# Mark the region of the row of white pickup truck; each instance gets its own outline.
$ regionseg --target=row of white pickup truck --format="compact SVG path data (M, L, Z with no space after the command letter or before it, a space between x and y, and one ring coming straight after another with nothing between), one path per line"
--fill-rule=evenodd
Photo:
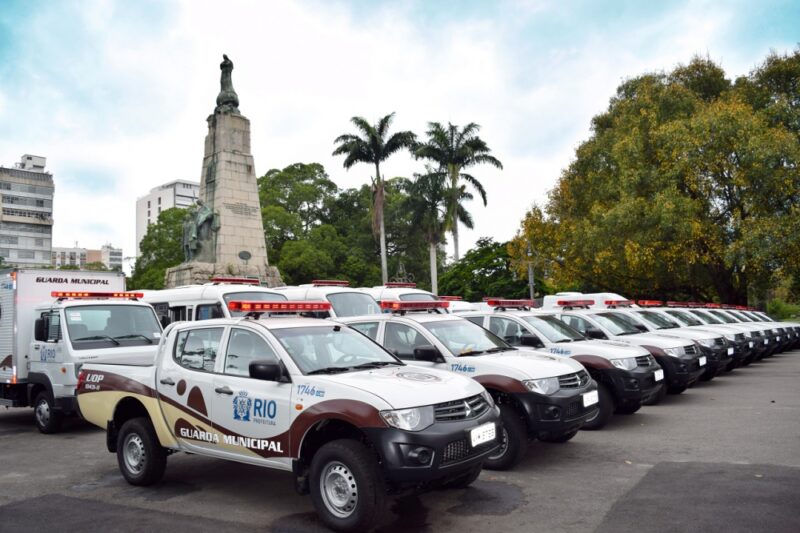
M616 295L565 294L546 298L542 309L533 309L530 301L494 299L472 304L422 291L404 284L356 290L339 281L320 281L301 287L264 288L251 280L224 278L202 285L158 291L126 292L115 274L18 270L0 273L0 331L10 319L14 338L9 357L10 372L1 364L2 401L11 406L33 405L37 424L44 433L58 431L61 418L74 411L106 431L108 451L116 453L122 474L131 484L148 485L160 480L169 454L182 451L293 472L297 491L310 494L321 520L335 531L367 530L379 520L386 496L399 490L466 486L476 479L482 468L511 469L524 457L529 439L566 443L582 429L601 429L616 414L630 414L668 394L798 343L798 325L778 324L749 311L647 302L636 305Z

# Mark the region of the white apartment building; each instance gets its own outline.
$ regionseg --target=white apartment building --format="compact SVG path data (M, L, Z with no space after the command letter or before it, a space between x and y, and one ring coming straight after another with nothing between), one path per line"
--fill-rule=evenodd
M13 168L0 167L0 191L2 207L0 211L0 256L7 265L32 266L49 264L51 260L53 214L54 183L52 174L45 171L46 157L24 154L19 163L15 163Z
M149 225L156 222L160 213L164 210L173 207L186 208L195 203L199 196L200 184L196 182L181 180L176 180L151 189L148 194L137 199L136 204L136 255L140 253L140 244L147 231Z
M51 265L57 268L63 266L77 266L83 269L87 264L100 262L104 264L107 268L121 270L122 268L123 256L122 249L113 247L110 243L106 243L98 250L78 247L77 242L75 247L52 247Z

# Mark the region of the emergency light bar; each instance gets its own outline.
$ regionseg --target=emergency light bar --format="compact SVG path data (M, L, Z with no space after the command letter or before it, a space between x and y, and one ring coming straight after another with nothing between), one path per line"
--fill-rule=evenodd
M663 301L655 300L640 300L636 303L642 307L656 307L665 305Z
M748 306L738 305L734 307L736 308L734 309L739 310L746 311L751 309Z
M595 300L558 300L556 303L557 306L568 307L587 307L595 304Z
M382 300L378 303L383 310L398 311L423 310L444 309L448 308L450 303L449 301L408 301Z
M210 280L213 283L235 284L256 285L260 285L260 281L258 278L238 277L215 277Z
M483 302L486 302L490 300L498 300L502 298L497 297L488 296L484 296L482 299Z
M529 299L497 299L494 298L486 300L486 304L492 307L509 308L528 308L533 307L533 301Z
M318 311L329 311L332 305L328 302L318 301L249 301L233 300L228 302L228 308L230 311L245 312L295 312Z
M630 300L607 300L603 303L608 307L615 307L630 306L634 304L634 301Z
M118 298L123 299L142 298L145 294L137 292L84 292L62 291L51 291L51 297L58 298L85 299L83 298Z
M438 298L443 301L461 301L464 299L460 296L439 296Z
M733 305L728 304L724 304L720 306L722 309L731 310L735 309L735 306Z
M716 303L706 303L705 306L707 308L714 308L718 309L722 307L720 304Z
M412 282L387 282L384 287L391 288L416 288L416 283Z
M344 280L312 280L312 285L317 287L328 286L349 287L351 282Z
M705 307L705 303L695 302L687 302L673 301L669 301L665 303L669 307L685 307L690 308Z

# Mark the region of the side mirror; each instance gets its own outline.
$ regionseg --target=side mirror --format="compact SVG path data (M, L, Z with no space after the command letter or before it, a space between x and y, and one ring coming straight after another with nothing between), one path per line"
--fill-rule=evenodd
M539 337L533 334L525 333L520 337L520 341L521 345L534 348L544 348L545 346Z
M47 336L46 332L45 321L43 318L35 319L34 334L34 340L41 342L47 342Z
M414 360L433 362L431 363L440 363L444 362L444 358L436 347L432 345L424 345L414 349Z
M587 329L585 333L586 336L592 339L606 339L605 335L602 331L598 329L593 328L591 329Z
M170 326L171 321L170 317L166 315L161 315L159 318L162 328L166 328L169 324Z
M254 360L249 365L249 374L251 378L267 381L283 382L289 382L290 380L282 363L278 361L270 360Z

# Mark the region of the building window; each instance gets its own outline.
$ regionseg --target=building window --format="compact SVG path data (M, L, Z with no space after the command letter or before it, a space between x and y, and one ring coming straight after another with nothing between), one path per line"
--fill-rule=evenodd
M161 207L158 207L158 213L160 216L161 212Z
M35 259L35 255L34 251L30 250L24 250L20 249L18 250L17 251L17 257L21 259Z
M158 205L161 205L161 197L158 197Z
M0 244L12 244L16 245L19 244L19 240L18 237L8 236L0 236Z
M39 247L43 247L44 245L44 239L37 238L36 240L35 238L35 246Z
M149 210L151 206L151 202L149 199L147 203L147 207Z

